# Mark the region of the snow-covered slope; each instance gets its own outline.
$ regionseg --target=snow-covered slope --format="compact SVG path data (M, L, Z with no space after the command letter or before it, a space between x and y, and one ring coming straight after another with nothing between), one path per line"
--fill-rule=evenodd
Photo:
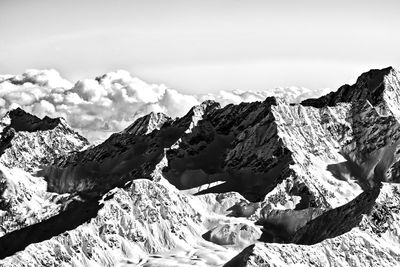
M388 182L398 183L400 131L399 116L400 75L395 69L389 68L363 73L354 85L346 85L324 97L304 101L300 104L292 104L279 97L268 97L264 101L222 106L212 100L193 107L184 117L172 119L161 113L152 113L137 120L123 131L112 135L102 144L59 156L32 176L20 177L25 181L36 178L47 184L47 188L38 190L42 195L59 197L56 206L41 201L38 209L55 211L37 223L7 234L0 238L0 264L7 266L70 266L223 266L287 266L301 264L308 266L395 266L400 265L399 186ZM35 125L33 133L60 131L58 123L52 130ZM22 157L14 157L15 164L28 165ZM29 119L31 125L53 124ZM1 139L9 140L14 132Z
M375 205L369 215L364 215L359 225L348 232L335 238L327 239L319 243L309 246L305 245L287 244L265 243L258 242L248 247L226 264L227 267L258 266L269 266L273 267L294 266L344 266L348 267L377 266L399 266L400 262L400 245L399 247L400 223L399 207L400 201L399 186L385 183ZM326 221L328 223L337 219L333 217ZM325 225L327 230L330 225Z
M132 124L122 131L122 133L128 133L132 135L145 135L150 133L155 129L159 130L164 124L172 119L168 117L168 116L162 113L157 113L151 112L151 113L145 116L139 118L132 123Z
M60 118L53 119L46 116L42 119L28 113L19 108L9 111L0 121L1 141L0 147L5 147L0 156L0 162L9 168L16 167L31 171L43 164L47 164L57 157L69 152L81 149L89 144L86 139L71 129L64 119Z
M50 163L56 158L72 151L81 149L88 144L87 140L72 130L63 119L58 118L54 119L47 117L40 119L18 108L9 112L1 119L0 124L2 132L0 142L0 230L0 235L41 221L57 214L65 197L47 191L47 184L43 177L37 177L34 173L41 165Z

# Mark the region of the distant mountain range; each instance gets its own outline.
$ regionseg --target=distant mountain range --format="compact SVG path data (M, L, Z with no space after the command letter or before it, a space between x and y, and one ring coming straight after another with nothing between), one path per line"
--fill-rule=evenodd
M174 106L188 99L176 91L158 86L145 84L126 73L107 74L93 80L79 82L66 89L67 81L47 81L44 73L34 71L24 76L0 76L0 87L6 85L13 88L0 95L5 104L0 127L0 266L386 266L400 266L400 73L390 67L363 73L353 85L344 85L336 91L317 98L270 96L270 92L256 94L263 101L248 101L234 104L218 103L221 98L208 99L191 107L184 115L177 117L150 109L139 109L135 106L144 103L149 107L163 102ZM129 106L137 118L99 144L90 144L88 140L68 125L69 121L82 126L98 113L101 123L115 124L118 115L128 121ZM48 95L35 98L28 111L20 107L14 109L11 103L13 89L22 97L32 89L32 96ZM68 114L67 119L36 116L27 112ZM54 109L44 110L42 105L34 106L46 100ZM52 76L62 80L57 73L52 72ZM82 109L81 125L77 122ZM144 95L147 89L153 93Z
M162 84L151 84L132 76L129 72L120 70L102 75L93 79L86 79L78 81L74 84L62 78L56 70L37 70L33 69L19 75L0 75L0 115L4 115L7 111L19 107L37 116L62 117L75 129L84 135L91 141L104 141L111 133L125 129L134 120L151 112L164 113L171 117L180 117L186 114L192 106L197 105L206 100L213 100L219 102L222 106L244 102L262 101L269 96L280 96L291 102L298 102L310 97L320 96L330 91L327 89L312 90L300 87L277 88L263 91L246 91L238 90L226 91L210 94L183 93Z

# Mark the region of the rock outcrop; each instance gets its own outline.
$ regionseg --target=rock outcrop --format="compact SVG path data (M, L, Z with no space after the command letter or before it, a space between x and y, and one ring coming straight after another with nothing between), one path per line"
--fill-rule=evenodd
M68 197L49 192L47 190L47 184L43 177L38 177L33 173L43 165L51 162L56 158L66 154L72 151L79 150L88 145L88 141L70 128L63 119L59 118L53 119L47 117L40 119L20 109L16 109L7 113L2 119L0 124L2 129L0 143L0 236L12 231L28 226L49 218L55 215L60 211L62 204Z
M87 140L76 132L61 118L50 118L46 116L42 119L28 113L18 108L9 112L1 119L0 126L2 131L0 145L0 162L7 167L11 168L16 167L21 168L28 171L32 171L36 169L41 165L49 164L56 158L73 151L80 150L89 144Z
M46 217L18 228L0 237L0 264L7 266L75 265L200 266L285 266L293 264L312 266L394 266L400 263L399 190L399 183L400 139L400 74L392 68L363 73L354 85L345 85L337 91L317 99L310 99L298 104L289 103L280 98L270 97L261 102L244 103L222 107L216 102L208 101L194 107L184 117L172 119L160 113L152 113L137 120L125 130L112 135L100 145L67 153L59 153L57 144L68 144L63 151L71 151L68 146L81 147L85 143L61 123L46 119L40 120L27 116L9 132L3 131L1 151L10 158L9 149L24 150L14 140L57 134L63 136L76 137L72 143L51 137L53 150L38 153L53 159L35 174L22 179L40 179L48 188L40 190L42 199L57 199L41 206L38 211L50 210ZM29 171L46 163L33 152L34 158L14 157L13 165L4 159L4 168L19 167ZM3 128L12 129L12 120Z

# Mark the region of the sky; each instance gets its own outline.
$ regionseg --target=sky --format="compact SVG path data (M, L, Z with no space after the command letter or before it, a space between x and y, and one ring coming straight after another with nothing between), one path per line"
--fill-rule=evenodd
M337 88L342 84L354 82L358 75L372 68L400 67L400 18L398 14L400 4L399 0L359 1L282 0L278 1L201 0L148 0L144 1L128 0L98 0L94 1L56 0L0 0L0 73L18 74L28 69L57 69L63 77L73 82L86 78L92 78L121 68L150 83L162 83L181 92L189 94L212 93L222 90L261 90L295 85L312 89Z

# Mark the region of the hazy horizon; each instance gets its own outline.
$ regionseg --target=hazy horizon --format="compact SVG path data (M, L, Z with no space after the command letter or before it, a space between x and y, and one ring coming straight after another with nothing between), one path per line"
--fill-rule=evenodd
M400 37L395 34L400 25L400 19L396 13L398 2L394 1L367 2L354 1L350 3L343 1L326 2L312 1L281 1L277 3L262 1L148 1L144 2L120 0L116 2L102 1L14 1L2 0L0 4L0 73L20 74L27 69L56 69L67 79L73 82L86 78L92 78L107 72L123 69L150 83L161 83L185 93L211 93L223 90L264 90L278 87L297 86L313 89L326 88L336 89L345 82L351 83L360 74L372 68L395 67L400 61L400 56L394 52L400 43Z

